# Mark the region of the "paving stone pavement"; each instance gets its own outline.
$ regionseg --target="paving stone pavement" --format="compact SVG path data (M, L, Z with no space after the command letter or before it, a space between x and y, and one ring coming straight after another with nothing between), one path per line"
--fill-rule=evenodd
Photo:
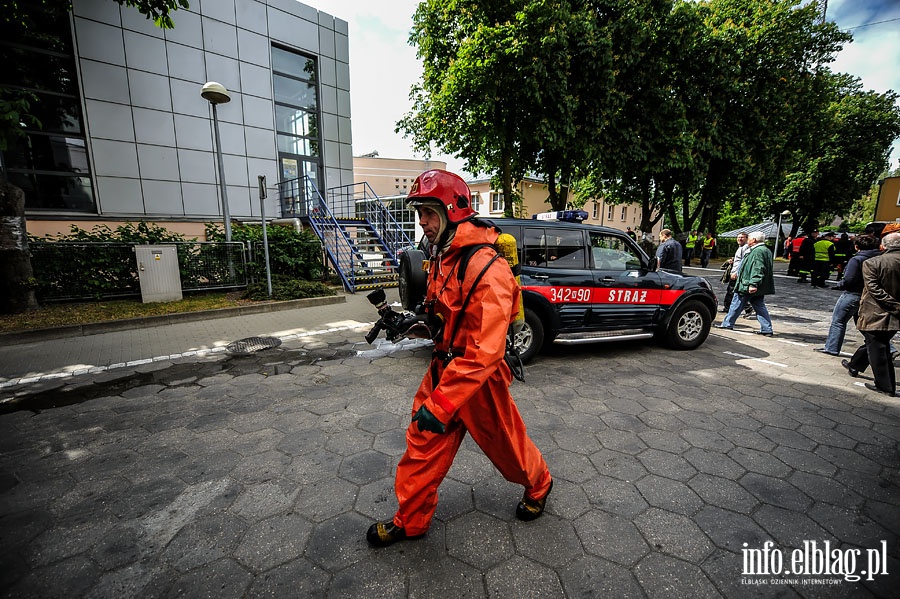
M544 517L530 524L516 521L513 510L523 490L505 482L468 438L441 488L435 524L423 539L372 550L363 539L369 523L394 514L393 471L404 447L412 396L426 367L430 348L422 344L368 346L361 340L374 313L356 298L345 307L345 326L320 329L294 311L279 318L300 331L276 348L242 356L220 351L183 356L180 344L139 364L0 387L0 597L653 597L897 597L900 586L900 400L871 393L847 375L837 359L811 351L823 342L836 291L817 290L781 277L769 303L777 335L770 339L750 334L756 321L739 320L736 331L715 331L700 349L681 353L643 342L553 348L528 367L526 381L511 388L535 442L544 453L556 482ZM747 572L750 557L792 573L754 575ZM65 372L56 357L45 365L34 356L31 373ZM861 339L851 325L844 351L851 353ZM691 269L715 282L720 297L719 271ZM815 556L825 556L833 574L822 574ZM13 352L0 349L0 375ZM93 363L90 356L72 355L77 364Z

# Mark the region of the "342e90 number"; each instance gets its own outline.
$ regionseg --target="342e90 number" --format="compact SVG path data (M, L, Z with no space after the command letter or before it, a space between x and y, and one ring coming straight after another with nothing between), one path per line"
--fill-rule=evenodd
M563 287L552 287L550 297L551 301L555 303L587 303L591 301L591 288Z

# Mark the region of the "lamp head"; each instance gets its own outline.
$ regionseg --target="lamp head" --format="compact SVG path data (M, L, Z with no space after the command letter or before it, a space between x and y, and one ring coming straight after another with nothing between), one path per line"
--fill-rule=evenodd
M230 95L226 88L220 83L211 81L204 84L201 90L201 96L212 104L222 104L230 102Z

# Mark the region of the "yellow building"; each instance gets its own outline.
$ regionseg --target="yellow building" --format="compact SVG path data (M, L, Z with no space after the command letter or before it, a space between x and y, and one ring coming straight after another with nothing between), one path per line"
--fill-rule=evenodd
M432 169L447 169L447 163L442 161L429 160L385 158L377 156L377 152L372 155L366 155L353 158L353 171L355 183L367 182L374 193L382 198L402 195L406 197L415 178L424 171Z
M630 227L640 237L641 208L639 204L617 204L607 203L603 200L589 200L582 208L589 214L584 223L611 227L625 231ZM527 177L516 185L516 189L522 200L520 211L516 216L530 219L534 214L550 211L550 205L546 201L549 196L549 190L542 179ZM503 217L504 201L502 190L496 190L492 188L490 179L474 179L467 182L472 191L476 209L481 217ZM657 237L661 226L658 222L653 228L653 239ZM573 204L574 196L570 190L568 206Z
M879 193L874 216L873 221L880 222L890 222L900 220L900 177L888 177L880 181Z
M374 154L354 157L354 181L358 183L367 182L377 196L383 199L401 199L406 197L415 178L425 170L447 168L446 162L430 160L384 158ZM589 214L586 223L617 228L624 231L630 227L640 237L641 208L639 204L608 204L602 200L590 200L582 208ZM504 200L502 190L497 190L492 187L490 178L477 178L466 181L473 195L473 207L480 217L497 218L504 216ZM523 200L516 217L530 218L535 214L550 211L550 206L546 201L549 195L547 186L542 179L527 177L516 184L516 190ZM420 236L413 213L403 214L400 206L395 202L393 207L395 215L405 228L416 229L416 237ZM656 224L653 229L652 239L657 239L661 224ZM570 204L574 197L570 192Z

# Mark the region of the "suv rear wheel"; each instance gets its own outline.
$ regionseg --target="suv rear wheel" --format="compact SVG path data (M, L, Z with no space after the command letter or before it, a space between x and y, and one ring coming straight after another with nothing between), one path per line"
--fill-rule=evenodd
M686 302L677 309L670 320L665 335L666 344L677 350L689 350L694 349L701 345L708 336L711 324L710 312L702 302L690 300Z

